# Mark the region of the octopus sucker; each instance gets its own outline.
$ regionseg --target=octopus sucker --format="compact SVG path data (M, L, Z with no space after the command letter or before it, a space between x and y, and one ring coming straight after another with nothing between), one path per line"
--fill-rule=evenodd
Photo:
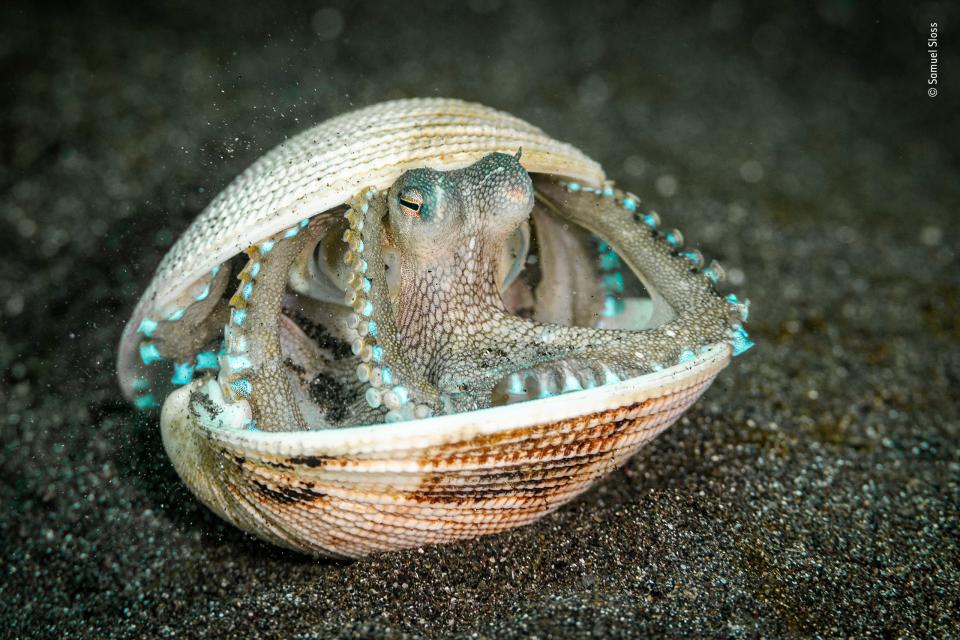
M257 161L212 202L163 260L124 333L117 362L122 388L140 409L160 406L163 443L178 473L195 494L222 517L270 542L313 554L352 557L399 548L473 537L528 523L577 495L676 420L731 360L753 345L744 329L750 302L718 291L724 273L636 197L607 180L598 164L570 145L554 140L531 124L481 105L443 98L393 101L341 116L293 138ZM495 509L495 517L477 517L480 509Z

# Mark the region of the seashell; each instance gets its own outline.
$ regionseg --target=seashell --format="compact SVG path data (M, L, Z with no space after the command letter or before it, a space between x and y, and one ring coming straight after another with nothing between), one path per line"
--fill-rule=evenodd
M216 197L166 255L122 334L117 371L124 394L143 410L161 405L163 444L180 477L203 503L229 522L270 542L314 555L347 557L476 537L531 522L574 498L673 423L736 356L753 345L744 329L750 302L715 292L719 264L702 270L703 257L694 249L681 252L682 235L657 231L659 216L607 181L600 166L575 148L508 114L451 98L391 101L342 115L291 138L258 160Z

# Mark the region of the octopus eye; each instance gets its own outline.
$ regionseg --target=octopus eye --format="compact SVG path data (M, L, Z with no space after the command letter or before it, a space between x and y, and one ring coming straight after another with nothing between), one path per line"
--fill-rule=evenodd
M421 193L415 189L407 189L400 193L398 200L401 209L404 214L408 216L417 218L421 217L421 211L423 204L423 198Z

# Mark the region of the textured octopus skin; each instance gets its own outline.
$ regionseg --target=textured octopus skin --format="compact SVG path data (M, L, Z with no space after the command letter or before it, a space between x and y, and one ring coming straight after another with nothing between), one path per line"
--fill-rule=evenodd
M160 419L164 444L176 470L199 499L227 520L266 540L312 554L355 557L386 550L473 537L529 522L576 496L674 421L731 360L752 345L743 329L749 303L716 292L723 271L684 246L679 231L662 231L657 214L641 210L638 197L613 188L593 161L520 120L478 105L439 99L388 102L328 121L266 155L219 195L165 258L125 332L118 367L125 392L149 407L151 376L141 374L166 358L175 359L173 382L180 386L167 396ZM595 234L646 286L662 312L654 327L611 329L536 321L516 316L505 308L498 258L507 239L530 221L535 205L538 234L545 215ZM306 389L292 372L325 366L315 347L284 313L292 272L337 223L343 225L344 298L359 390L351 415L369 425L332 429L303 408ZM225 260L242 251L247 256L231 298ZM217 331L226 315L221 352L194 352ZM493 407L495 397L522 392L522 402ZM386 273L390 255L396 272Z

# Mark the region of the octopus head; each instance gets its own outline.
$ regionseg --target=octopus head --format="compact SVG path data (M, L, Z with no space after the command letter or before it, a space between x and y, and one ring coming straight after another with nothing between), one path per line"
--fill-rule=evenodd
M407 171L392 185L387 197L392 240L406 256L413 259L421 268L487 258L492 260L506 241L530 215L534 201L534 191L531 179L519 162L519 154L492 153L464 169L445 172L422 168Z

